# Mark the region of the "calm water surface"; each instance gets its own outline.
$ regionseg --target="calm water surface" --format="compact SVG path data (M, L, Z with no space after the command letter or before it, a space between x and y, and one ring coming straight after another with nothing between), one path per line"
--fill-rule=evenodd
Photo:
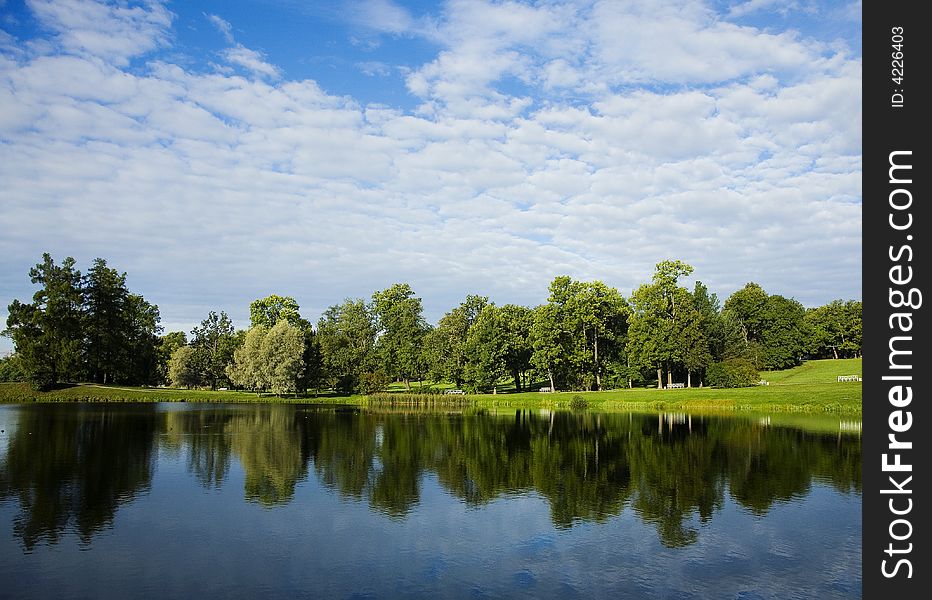
M242 597L247 598L487 598L853 598L861 595L861 442L850 424L828 421L806 431L772 424L768 419L657 415L527 412L460 414L376 411L293 405L2 405L0 420L0 598Z

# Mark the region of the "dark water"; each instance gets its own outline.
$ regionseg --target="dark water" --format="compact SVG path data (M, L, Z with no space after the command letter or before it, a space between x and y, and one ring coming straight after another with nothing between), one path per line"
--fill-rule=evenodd
M95 405L0 406L0 597L21 598L243 598L508 597L559 598L852 598L861 596L861 446L859 436L826 427L819 433L771 425L766 419L519 411L501 415L381 412L294 405Z

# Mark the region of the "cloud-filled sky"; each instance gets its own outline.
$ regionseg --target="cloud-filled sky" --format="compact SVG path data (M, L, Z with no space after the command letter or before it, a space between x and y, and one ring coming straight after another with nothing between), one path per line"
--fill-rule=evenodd
M75 257L83 271L98 255L128 275L129 288L159 305L166 330L189 329L211 310L226 310L240 327L248 324L248 302L271 293L294 296L312 321L329 305L404 281L414 286L432 323L468 293L486 294L498 303L539 304L555 274L605 281L627 295L665 258L681 259L722 299L751 280L809 306L861 297L861 11L859 2L744 0L414 1L186 0L182 1L0 0L0 320L13 298L29 299L34 291L26 273L45 253Z

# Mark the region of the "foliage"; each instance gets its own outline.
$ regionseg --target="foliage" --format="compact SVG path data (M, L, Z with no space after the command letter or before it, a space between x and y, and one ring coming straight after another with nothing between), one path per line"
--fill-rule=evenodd
M375 350L381 366L389 376L404 381L408 389L410 380L427 371L422 360L421 344L424 337L428 331L428 327L422 316L422 303L420 298L416 298L410 285L404 283L393 285L385 290L375 292L372 297L372 313L375 319L377 338Z
M363 394L372 394L385 391L391 382L389 377L384 372L380 371L372 372L368 371L361 374L360 388Z
M268 327L262 324L258 324L249 329L241 346L235 350L233 362L226 369L226 374L236 387L257 391L267 390L270 386L269 371L267 363L267 358L263 353L263 343L269 331Z
M298 325L301 318L299 312L299 305L293 297L284 297L273 294L264 298L255 300L250 305L250 322L252 327L263 326L270 329L276 325L279 320L283 319L294 325Z
M352 392L359 386L361 374L369 369L369 365L374 363L375 328L370 310L361 299L353 300L347 299L342 304L329 307L318 321L317 336L321 356L323 376L331 388L344 393Z
M168 365L168 376L172 386L179 387L191 388L197 386L200 380L200 375L198 362L194 348L186 345L178 348L173 352Z
M862 343L862 303L858 301L849 301L835 300L826 305L807 310L804 318L809 335L806 351L812 356L823 358L844 358L860 356Z
M465 373L468 356L466 348L468 334L482 309L488 304L488 297L468 295L460 305L444 315L435 327L426 333L423 342L423 356L431 378L437 381L450 381L461 388L465 380Z
M222 311L218 314L214 311L210 311L207 317L196 327L191 332L192 337L191 346L195 352L196 361L198 365L200 383L214 389L227 381L225 370L227 366L233 359L233 355L237 345L237 341L232 323L226 313Z
M587 400L581 395L577 394L574 395L569 403L569 407L573 410L583 410L588 408L589 404Z
M620 359L623 353L627 330L629 309L625 300L616 290L599 281L579 282L562 275L551 282L548 303L536 309L529 331L533 353L529 362L548 376L554 389L559 381L563 386L578 389L601 389L607 363Z
M711 386L719 388L733 388L756 386L760 378L759 374L753 363L745 359L736 358L714 363L707 368L707 381Z
M0 382L14 382L23 381L25 377L20 365L20 360L16 353L0 358Z
M169 363L173 354L178 348L187 345L187 338L185 332L181 331L176 331L167 333L160 337L157 349L157 368L156 383L161 384L166 384L170 383L169 372Z
M252 327L246 334L242 346L235 350L233 362L226 370L228 376L234 384L240 387L257 391L269 390L278 395L298 393L305 367L305 339L302 330L285 319L281 319L271 329L261 324Z
M666 371L668 384L672 381L673 368L683 366L688 373L705 368L711 358L703 328L703 315L696 307L689 291L677 285L679 277L689 275L693 270L691 266L679 261L664 261L656 265L653 283L640 286L634 293L631 300L633 309L628 336L631 362L643 368L657 369L657 387L663 387L661 372Z
M4 333L13 339L19 359L19 366L25 378L37 389L48 389L60 382L77 380L80 376L82 363L82 309L81 274L75 267L75 260L69 256L58 266L47 252L43 257L43 261L31 269L29 273L31 282L41 287L35 292L32 303L26 304L14 299L8 309L7 328Z

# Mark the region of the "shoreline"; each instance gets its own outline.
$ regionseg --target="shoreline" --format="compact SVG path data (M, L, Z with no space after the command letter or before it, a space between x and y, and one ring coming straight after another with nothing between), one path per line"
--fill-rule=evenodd
M392 392L379 394L374 398L366 395L285 397L258 395L252 392L191 390L168 388L140 388L79 384L41 393L22 383L0 383L0 404L25 403L141 403L152 402L245 403L346 405L362 407L379 406L456 408L571 409L573 401L585 400L583 410L603 412L647 412L685 410L700 412L745 413L765 412L846 415L861 416L862 385L856 383L802 383L727 389L705 388L689 388L665 390L643 388L585 392L534 392L466 395L453 398L445 395Z

